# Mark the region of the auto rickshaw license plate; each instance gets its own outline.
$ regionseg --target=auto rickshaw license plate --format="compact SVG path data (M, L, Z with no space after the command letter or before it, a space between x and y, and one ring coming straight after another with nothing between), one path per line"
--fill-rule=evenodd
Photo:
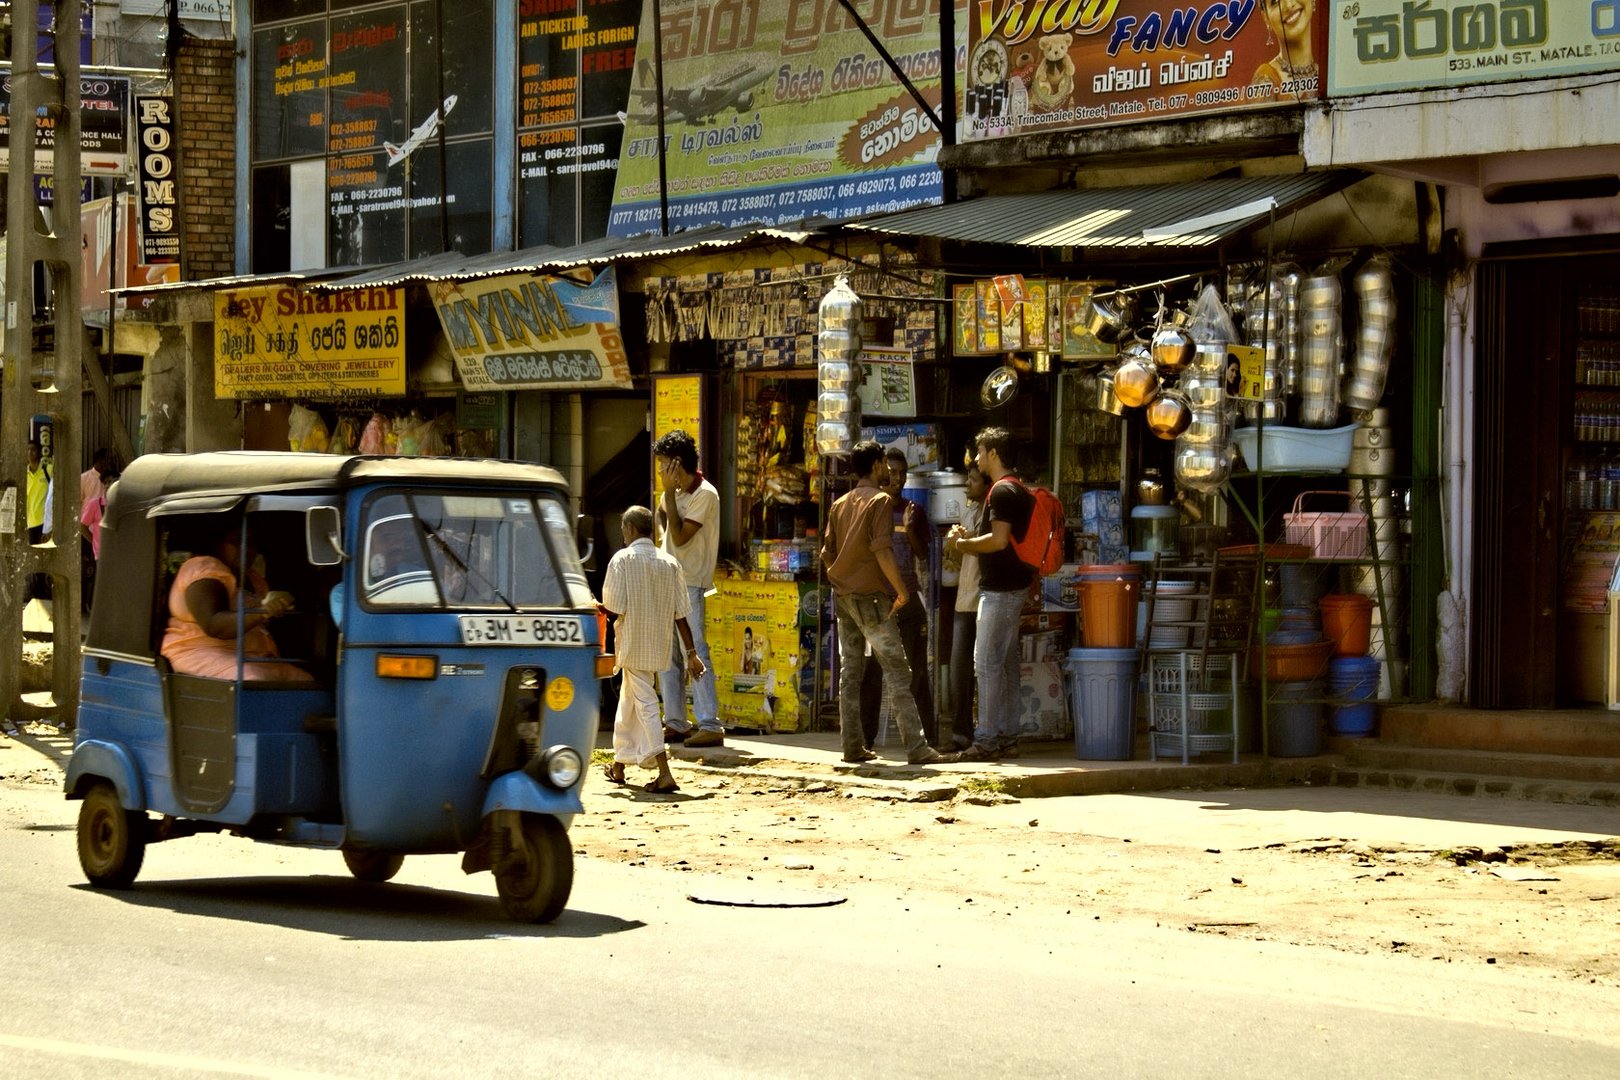
M458 618L463 644L531 646L536 645L584 645L583 620L567 617L501 616L464 616Z

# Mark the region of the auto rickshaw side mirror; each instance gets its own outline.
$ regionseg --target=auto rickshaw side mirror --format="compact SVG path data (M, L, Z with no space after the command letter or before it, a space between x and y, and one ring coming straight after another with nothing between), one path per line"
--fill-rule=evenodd
M587 514L578 514L576 518L576 546L583 537L583 546L579 553L579 560L582 566L588 566L594 554L594 516Z
M306 513L306 544L309 563L318 566L340 565L346 557L342 547L341 519L338 508L330 506L310 507Z

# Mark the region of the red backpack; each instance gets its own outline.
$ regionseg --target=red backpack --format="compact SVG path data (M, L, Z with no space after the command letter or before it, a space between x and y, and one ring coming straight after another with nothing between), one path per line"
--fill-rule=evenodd
M1064 554L1065 516L1061 502L1051 491L1039 486L1026 484L1011 475L995 482L1011 482L1027 491L1034 498L1030 519L1022 540L1012 539L1012 547L1018 558L1042 576L1056 572L1062 565Z

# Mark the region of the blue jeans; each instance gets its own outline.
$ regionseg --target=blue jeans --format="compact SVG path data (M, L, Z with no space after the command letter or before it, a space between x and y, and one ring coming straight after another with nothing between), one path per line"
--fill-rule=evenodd
M1027 597L1026 590L1000 591L982 590L980 597L976 623L977 633L974 652L974 667L979 683L979 718L973 741L980 748L1001 749L1016 745L1021 731L1020 713L1021 659L1019 649L1019 624Z
M723 727L718 717L718 701L712 661L706 639L704 587L688 587L691 610L687 618L695 649L704 663L706 670L702 678L692 684L692 710L700 730L722 732ZM684 732L691 730L685 705L686 688L684 644L678 633L674 637L671 665L659 674L659 688L663 703L664 724L674 730Z
M928 750L915 697L911 690L911 670L907 661L897 620L890 613L893 601L884 594L843 595L834 591L840 665L838 688L841 738L845 757L858 757L865 748L861 719L862 688L867 659L865 655L867 644L883 670L883 691L888 697L909 760L918 758Z

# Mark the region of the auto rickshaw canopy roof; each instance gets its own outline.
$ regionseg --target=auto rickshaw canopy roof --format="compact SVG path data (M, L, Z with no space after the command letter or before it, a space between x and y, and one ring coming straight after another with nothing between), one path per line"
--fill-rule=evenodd
M222 451L192 454L152 454L134 459L108 491L97 576L105 583L116 582L118 602L95 604L84 648L138 656L153 656L153 614L167 601L160 591L158 519L176 514L224 513L260 495L330 495L335 503L347 489L394 482L414 488L442 485L466 487L545 487L566 495L566 481L556 469L533 464L483 459L366 456L287 452Z

